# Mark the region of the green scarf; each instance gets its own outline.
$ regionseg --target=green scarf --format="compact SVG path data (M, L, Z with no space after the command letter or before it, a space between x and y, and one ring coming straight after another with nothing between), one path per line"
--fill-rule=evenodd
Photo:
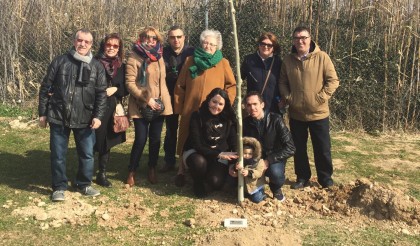
M193 55L194 59L194 63L195 64L188 68L191 73L191 76L193 79L197 77L199 73L203 72L205 70L214 66L220 62L222 60L223 56L221 51L220 50L216 50L216 51L213 55L206 52L201 48L196 48Z

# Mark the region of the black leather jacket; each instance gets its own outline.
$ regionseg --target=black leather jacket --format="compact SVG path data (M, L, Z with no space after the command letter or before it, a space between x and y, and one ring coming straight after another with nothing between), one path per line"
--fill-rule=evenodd
M91 70L84 71L84 74L82 83L78 82L79 70L81 66L81 62L74 59L73 56L68 53L55 58L50 65L42 83L39 96L39 116L47 116L48 122L72 128L84 128L89 126L94 118L102 120L106 109L106 88L107 88L105 71L101 63L97 59L92 59L89 65Z
M276 163L286 159L294 155L295 151L295 147L292 138L291 134L280 115L275 113L268 113L263 119L258 121L250 116L246 117L243 121L243 136L253 137L260 141L263 149L262 154L262 159L269 161L269 164Z

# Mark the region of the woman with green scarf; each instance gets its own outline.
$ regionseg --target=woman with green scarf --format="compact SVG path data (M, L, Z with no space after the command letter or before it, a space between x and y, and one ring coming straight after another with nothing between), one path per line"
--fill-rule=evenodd
M205 101L206 97L213 89L218 87L224 89L227 93L231 102L234 102L236 95L236 83L235 78L228 60L224 58L221 51L222 45L222 37L220 32L216 30L204 30L200 36L200 41L201 47L196 48L193 55L187 58L178 78L174 92L174 113L181 116L179 128L179 132L177 150L177 154L181 156L183 151L183 147L189 133L189 127L191 114L199 109L200 105ZM179 170L176 180L176 186L183 186L185 182L184 170L184 166L182 162L182 158L180 158Z

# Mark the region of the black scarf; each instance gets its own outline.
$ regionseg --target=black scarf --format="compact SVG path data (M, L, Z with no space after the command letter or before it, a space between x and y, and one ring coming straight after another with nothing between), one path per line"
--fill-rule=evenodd
M118 68L120 68L122 64L121 60L118 56L112 57L108 57L103 53L102 53L98 55L98 59L103 65L106 71L107 75L107 77L111 80L116 76Z

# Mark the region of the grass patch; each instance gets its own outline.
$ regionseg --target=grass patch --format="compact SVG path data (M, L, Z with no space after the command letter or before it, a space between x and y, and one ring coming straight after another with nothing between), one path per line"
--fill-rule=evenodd
M352 228L350 230L343 230L343 228L338 228L333 221L328 221L321 226L317 226L311 227L311 231L304 237L303 245L318 245L322 246L337 245L382 245L386 246L397 245L418 245L419 241L416 237L408 235L404 235L401 233L390 230L379 229L373 226L362 226L358 228Z
M0 241L5 245L52 245L59 244L72 245L78 243L88 245L164 245L195 245L196 239L210 233L223 233L225 229L197 225L194 229L183 224L184 220L196 217L198 207L190 188L179 188L174 186L172 180L174 174L159 174L159 184L151 185L146 181L148 156L147 144L137 174L138 185L131 191L126 190L123 183L126 177L132 142L119 145L112 149L110 162L107 169L109 178L113 185L110 189L100 188L102 195L106 200L82 198L84 202L96 207L107 205L112 213L113 209L122 214L127 213L123 207L137 203L147 210L143 215L140 210L130 216L119 216L123 223L112 226L103 226L101 218L92 214L83 224L66 224L61 227L41 230L40 226L43 222L10 215L14 209L36 204L29 197L45 202L49 205L53 204L49 200L51 177L50 170L49 129L12 130L4 126L0 139L0 206L11 204L9 208L0 208ZM403 150L386 156L381 154L381 150L391 144L395 145L404 141L389 141L385 142L373 137L349 133L332 133L333 158L342 160L344 164L333 176L339 180L353 180L360 177L368 177L375 181L389 183L396 179L404 181L409 194L419 199L420 195L419 189L420 177L418 169L406 170L402 169L386 170L371 164L385 158L394 158L406 161L414 161L420 159L418 154ZM397 245L419 245L419 240L413 236L403 235L397 231L379 229L372 225L349 228L343 223L337 223L330 217L316 218L308 217L299 218L299 224L291 223L287 226L294 230L303 231L303 245L395 245L395 237ZM67 173L70 181L75 177L77 168L77 157L73 138L71 136L67 158ZM293 162L291 157L286 167L288 177L294 177ZM313 164L312 146L308 140L308 154ZM159 159L159 165L163 164L163 151ZM410 146L420 146L419 139ZM132 140L132 128L127 139ZM317 173L313 170L313 176Z
M0 116L3 117L16 117L20 116L25 117L31 117L32 115L32 109L25 108L17 106L13 106L0 104Z

